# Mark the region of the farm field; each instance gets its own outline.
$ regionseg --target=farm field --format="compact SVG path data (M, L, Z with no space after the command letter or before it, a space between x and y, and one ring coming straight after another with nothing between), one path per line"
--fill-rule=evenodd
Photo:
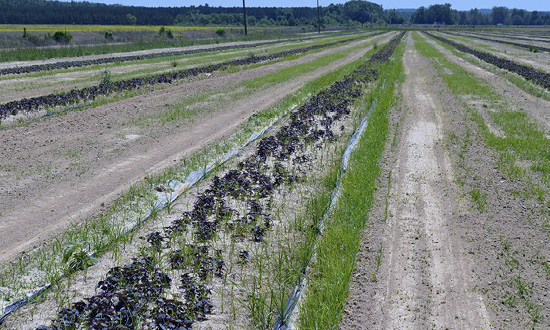
M283 42L236 43L211 46L188 47L159 52L150 52L144 51L106 56L96 56L60 61L37 61L18 63L16 67L10 62L4 65L4 73L0 79L2 86L2 97L1 102L15 101L19 99L37 97L53 93L57 94L74 90L78 90L110 81L127 81L138 78L157 77L163 75L176 74L186 69L190 70L199 66L218 65L237 60L244 60L248 58L257 57L256 62L262 62L262 57L270 57L278 53L306 47L321 47L326 40L319 41L313 40L290 40ZM351 36L333 38L333 43L350 40Z
M95 32L102 33L106 31L121 32L141 31L152 32L158 32L159 28L158 26L117 25L54 25L56 24L49 25L33 24L35 25L13 24L0 24L0 32L19 32L26 28L28 32L37 32L45 33L60 30L71 32ZM220 28L225 29L237 28L239 27L221 26L212 27L198 26L180 26L175 25L171 26L165 26L166 29L169 29L175 32L189 31L198 30L196 31L205 30L213 31ZM283 27L274 27L271 29L283 29Z
M289 40L242 42L147 51L148 58L127 57L136 54L115 54L128 60L94 63L87 60L115 57L109 54L85 58L66 58L22 63L4 62L0 70L55 63L52 67L0 74L0 265L0 329L75 329L119 327L125 329L386 329L390 328L513 329L542 329L550 327L550 198L550 60L537 31L431 31L374 31ZM85 60L83 65L60 65Z
M276 40L292 38L302 38L308 34L307 38L318 37L305 32L309 29L296 27L249 27L247 36L244 35L244 29L240 27L211 26L207 27L165 26L75 25L12 25L0 24L0 62L8 62L47 59L54 59L64 57L88 56L146 50L155 51L167 48L184 47L199 45L221 44L229 42L234 43L238 41L247 42L252 40L263 41ZM57 32L69 37L70 42L56 41L51 37ZM335 30L321 35L334 34L349 34L349 31Z

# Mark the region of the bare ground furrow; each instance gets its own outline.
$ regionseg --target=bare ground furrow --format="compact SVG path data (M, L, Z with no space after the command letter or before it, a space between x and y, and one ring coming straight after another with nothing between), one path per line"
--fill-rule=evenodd
M406 77L403 86L403 109L399 115L393 114L393 125L399 123L397 149L391 155L388 149L385 157L385 188L381 187L371 218L372 225L367 226L363 250L358 257L367 259L359 262L356 278L348 305L348 312L345 316L341 328L346 329L411 329L433 327L440 329L489 329L490 320L483 299L475 290L475 282L472 275L473 263L466 252L468 245L458 237L453 227L454 216L461 206L457 201L458 192L453 182L454 177L449 158L441 144L445 122L443 109L453 106L452 100L440 98L441 87L437 85L437 76L428 60L415 51L409 36L404 61Z

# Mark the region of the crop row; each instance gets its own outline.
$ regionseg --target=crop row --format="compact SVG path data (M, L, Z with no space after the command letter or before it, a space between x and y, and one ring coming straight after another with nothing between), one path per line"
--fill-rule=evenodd
M401 40L405 35L407 33L403 32L393 39L384 47L379 51L372 56L369 60L371 62L385 62L389 61L395 50L395 49Z
M493 34L479 33L479 32L475 34L477 35L481 35L495 37L500 37L510 39L520 40L533 41L545 43L550 43L550 39L542 39L543 36L533 36L533 38L518 36L520 35L501 34L495 35L497 34ZM536 40L532 39L534 38L538 38Z
M465 53L471 54L488 63L517 74L521 76L527 80L542 86L546 89L550 91L550 74L532 68L524 65L518 64L512 61L505 59L486 53L478 51L452 41L432 34L427 32L423 32L431 37L444 43L448 44Z
M290 184L305 178L306 172L300 170L304 164L312 162L307 152L325 143L336 140L341 123L350 113L350 107L355 99L362 94L363 85L376 79L378 75L375 62L389 59L402 36L400 35L380 51L383 55L358 67L354 72L313 96L304 104L290 114L288 122L272 135L259 141L254 153L239 162L237 167L227 171L222 177L215 176L207 189L197 196L191 209L183 213L167 227L144 236L150 246L148 250L160 257L161 262L142 253L129 264L109 270L105 278L96 285L98 293L61 310L50 326L42 326L37 329L74 329L82 327L93 329L115 328L120 329L132 329L138 327L149 329L190 329L194 323L205 318L215 307L212 302L209 284L213 277L222 275L227 271L224 257L227 251L216 250L212 242L223 231L230 234L233 240L261 242L274 224L269 212L272 196L285 183ZM249 251L241 249L237 257L243 266L247 264L250 256ZM180 271L178 280L171 278L167 273L167 268ZM186 237L184 245L181 236ZM172 298L165 298L170 292Z
M511 45L522 48L525 48L530 50L535 48L541 51L550 52L550 48L536 46L524 44L508 41L486 38L474 35L469 35L466 37L470 37L482 40L499 43ZM447 34L459 36L464 37L463 35L455 33L446 32Z
M171 83L174 81L220 70L232 66L239 66L275 60L286 56L299 54L350 42L364 38L363 36L325 44L298 48L279 52L270 55L249 57L242 59L232 60L217 64L196 68L187 69L169 73L165 73L141 78L136 78L101 84L81 89L73 89L67 92L60 93L13 101L0 105L0 120L10 115L15 115L19 113L23 113L28 114L46 107L65 106L79 102L92 100L99 96L120 92L133 90L148 85L153 85L163 83Z
M242 44L214 47L214 48L173 51L169 51L149 54L133 55L114 57L107 57L90 60L62 61L58 62L45 64L24 66L12 68L8 68L0 69L0 75L18 74L54 70L68 69L74 67L82 67L94 65L98 65L112 63L117 63L131 61L136 61L157 58L178 56L221 51L233 49L251 48L256 47L292 41L291 39L282 39L284 40L267 41L250 44Z

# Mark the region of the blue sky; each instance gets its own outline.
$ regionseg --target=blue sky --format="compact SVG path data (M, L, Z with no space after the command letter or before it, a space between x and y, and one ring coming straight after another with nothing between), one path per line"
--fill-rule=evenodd
M417 8L421 6L427 7L433 4L442 4L447 2L451 3L453 9L462 10L468 10L472 8L491 8L494 6L505 6L509 8L517 8L529 10L550 11L550 0L525 0L521 1L515 0L461 0L457 1L447 0L434 1L426 0L386 0L382 1L372 0L370 1L382 5L384 9L403 8ZM195 5L199 5L207 3L211 6L237 7L242 6L242 0L138 0L87 0L90 2L97 2L111 4L116 4L154 7L161 6L166 7L170 6L175 7ZM316 7L316 0L279 0L275 1L261 0L245 0L247 7ZM346 1L332 0L334 1L319 0L320 6L326 6L332 3L345 3ZM65 2L71 0L61 0Z

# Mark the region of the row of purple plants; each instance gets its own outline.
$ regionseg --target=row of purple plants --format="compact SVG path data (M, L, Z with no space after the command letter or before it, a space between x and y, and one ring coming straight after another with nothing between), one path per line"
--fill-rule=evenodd
M240 66L276 60L286 56L301 54L350 42L364 38L363 36L330 43L299 48L278 52L270 55L249 57L201 67L182 70L145 77L106 83L80 89L73 89L67 92L59 93L55 93L43 96L29 98L13 101L0 105L0 120L10 115L15 115L19 113L28 114L47 107L66 106L80 102L93 100L97 97L137 89L143 86L149 86L164 83L171 83L174 81L188 78L224 69L231 66Z
M271 199L282 185L290 185L305 178L307 172L301 168L312 161L309 156L308 148L315 148L337 139L344 119L350 115L350 107L361 94L365 84L378 78L377 63L389 60L404 34L400 34L390 42L367 62L359 66L355 71L321 91L291 113L288 122L271 135L260 140L254 152L239 162L236 168L225 171L222 176L214 176L206 189L196 197L191 209L184 212L168 226L144 236L149 246L147 250L161 257L162 263L149 256L140 255L134 258L131 264L110 269L104 279L96 285L96 294L60 310L50 326L40 326L40 330L83 329L191 329L194 323L205 319L215 307L211 299L211 291L208 285L214 276L222 277L226 269L223 251L215 249L212 243L221 232L230 233L231 239L238 241L262 242L274 224L269 209ZM237 257L243 268L249 262L250 252L242 249ZM182 271L178 279L171 278L164 267ZM181 299L167 298L168 294L175 287L173 281L177 281L178 295L169 295ZM238 201L244 208L231 207L233 201ZM179 238L183 236L189 238L184 245Z
M476 35L469 35L466 37L469 37L477 39L482 40L499 43L511 45L522 48L525 48L531 50L537 49L538 50L548 52L550 51L550 48L536 46L509 41L494 39L481 37ZM445 32L448 34L462 37L466 36L456 33Z

